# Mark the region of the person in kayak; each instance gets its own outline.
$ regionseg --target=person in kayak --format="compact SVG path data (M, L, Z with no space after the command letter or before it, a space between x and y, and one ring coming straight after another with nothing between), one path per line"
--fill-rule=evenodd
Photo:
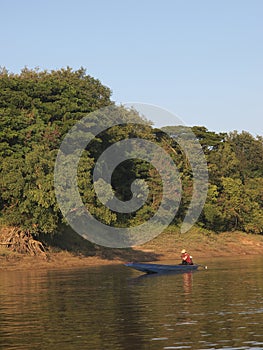
M193 262L192 257L189 253L188 254L184 248L181 252L182 265L193 265Z

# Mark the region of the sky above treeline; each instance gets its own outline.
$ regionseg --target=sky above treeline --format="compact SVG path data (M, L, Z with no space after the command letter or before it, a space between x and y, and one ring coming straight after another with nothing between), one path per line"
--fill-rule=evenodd
M82 0L68 1L0 0L1 10L1 45L0 66L5 67L11 72L19 73L23 67L51 70L69 66L76 70L82 66L87 69L87 73L98 79L112 90L112 99L118 103L144 103L154 105L171 112L164 116L155 115L153 122L158 127L174 124L172 115L178 116L183 123L190 126L201 125L215 132L247 131L254 135L263 135L263 0L166 0L162 1L152 0L131 1L127 0Z

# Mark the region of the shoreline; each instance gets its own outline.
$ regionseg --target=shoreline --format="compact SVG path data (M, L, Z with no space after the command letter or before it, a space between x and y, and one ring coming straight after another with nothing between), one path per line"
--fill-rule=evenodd
M263 254L263 235L250 235L240 232L236 232L216 234L190 233L182 235L175 235L171 232L167 232L140 247L135 247L127 249L120 249L100 248L94 256L87 256L66 251L54 252L48 252L45 258L41 256L30 256L16 253L0 254L0 271L27 270L42 270L80 268L122 264L128 261L158 262L167 260L172 261L176 264L180 262L180 252L182 248L186 248L193 257L194 262L199 260L203 261L218 257L242 257Z

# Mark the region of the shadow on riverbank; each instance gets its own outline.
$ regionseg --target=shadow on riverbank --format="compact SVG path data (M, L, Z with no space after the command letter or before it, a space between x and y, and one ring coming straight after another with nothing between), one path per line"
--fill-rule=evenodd
M45 257L24 255L13 252L1 246L0 255L0 269L42 269L40 268L50 269L92 266L110 264L118 264L129 261L133 261L150 262L167 260L174 261L175 264L180 262L180 252L182 248L186 249L193 255L194 259L204 259L208 260L213 257L236 256L243 256L263 253L263 235L251 235L240 232L227 232L218 234L195 227L185 234L180 234L179 229L175 227L171 227L163 233L151 241L141 246L137 247L122 249L101 247L86 240L71 230L66 230L61 234L50 236L45 236L39 237L48 249Z

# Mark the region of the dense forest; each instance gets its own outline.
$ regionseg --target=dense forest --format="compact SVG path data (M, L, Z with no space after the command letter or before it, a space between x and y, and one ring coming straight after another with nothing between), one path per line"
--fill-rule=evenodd
M75 123L92 112L104 107L115 105L111 98L111 91L99 81L88 75L84 68L74 71L70 68L53 71L44 71L23 69L20 74L13 74L3 68L0 72L0 170L1 174L0 181L0 222L2 227L18 227L22 230L34 234L51 234L61 231L66 223L59 208L54 191L54 166L58 150L65 135ZM263 234L263 136L254 137L247 132L216 133L208 130L203 126L196 126L191 128L201 145L207 161L209 176L209 186L206 202L197 224L203 227L217 232L236 230L258 234ZM186 156L176 141L178 135L182 132L182 128L177 126L168 126L161 130L153 128L150 121L137 127L128 122L136 113L120 107L123 114L127 115L126 125L113 127L99 135L82 156L78 166L78 186L83 201L93 215L108 225L119 227L139 224L151 217L160 204L162 193L161 179L154 167L139 159L128 160L119 165L112 175L112 185L117 197L123 201L129 200L131 195L130 186L134 179L141 179L147 182L150 190L145 204L133 213L118 213L110 210L98 200L94 188L92 173L97 160L102 152L117 141L133 137L146 139L157 144L165 149L176 163L181 178L183 193L179 210L172 224L180 225L189 206L193 189L193 174ZM136 114L137 121L141 118Z

